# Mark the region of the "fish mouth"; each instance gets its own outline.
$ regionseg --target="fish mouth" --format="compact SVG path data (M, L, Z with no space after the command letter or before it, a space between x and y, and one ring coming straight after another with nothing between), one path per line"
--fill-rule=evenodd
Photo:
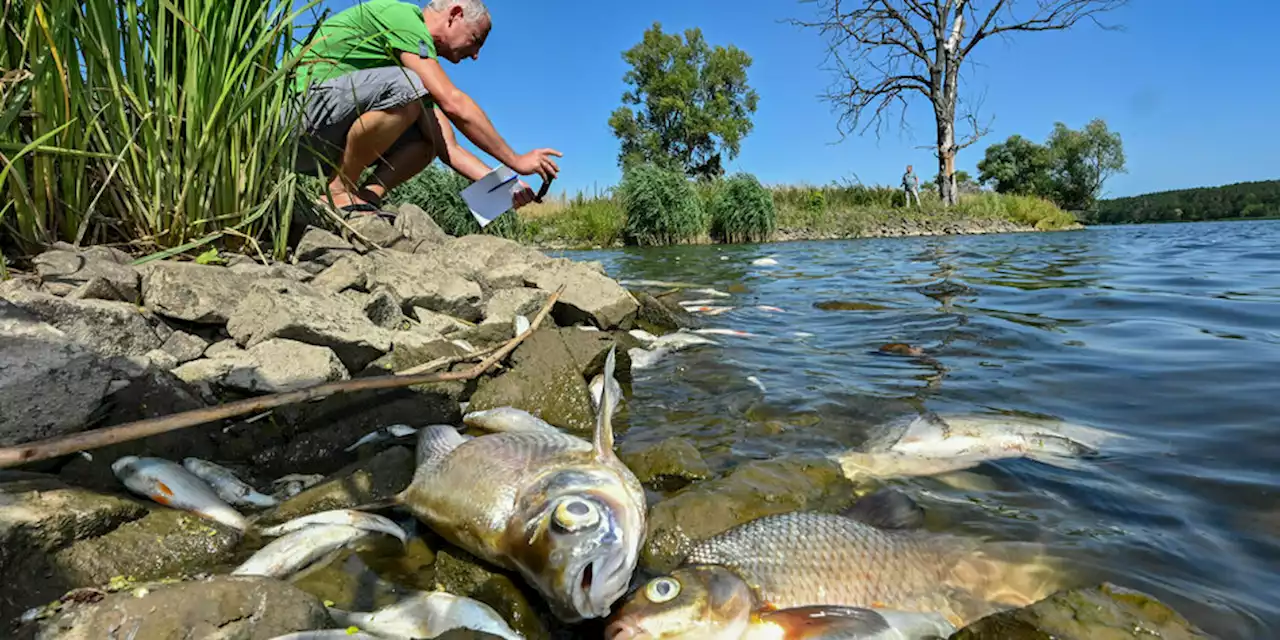
M604 634L605 640L635 640L648 637L648 634L641 628L626 619L619 619L609 624L606 628Z
M613 602L623 596L629 583L629 574L626 570L626 553L609 553L585 563L578 573L572 589L572 604L578 615L584 618L601 618L609 615Z

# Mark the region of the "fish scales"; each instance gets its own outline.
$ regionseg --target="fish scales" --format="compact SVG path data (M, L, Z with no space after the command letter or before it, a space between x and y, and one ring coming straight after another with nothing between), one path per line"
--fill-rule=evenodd
M731 569L749 583L762 601L779 608L821 604L889 608L912 611L946 611L951 571L967 546L963 541L905 532L887 532L839 515L799 512L748 522L693 547L683 564L715 564Z

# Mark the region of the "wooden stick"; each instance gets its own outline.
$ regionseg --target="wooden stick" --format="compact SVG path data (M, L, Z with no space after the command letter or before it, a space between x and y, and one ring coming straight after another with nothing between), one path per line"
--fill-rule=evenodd
M0 469L130 441L189 427L287 405L325 398L333 394L399 388L433 382L468 380L478 377L508 355L537 329L564 291L563 284L547 301L531 322L529 328L472 368L464 371L411 375L396 374L321 384L313 387L243 400L201 409L7 447L0 448Z

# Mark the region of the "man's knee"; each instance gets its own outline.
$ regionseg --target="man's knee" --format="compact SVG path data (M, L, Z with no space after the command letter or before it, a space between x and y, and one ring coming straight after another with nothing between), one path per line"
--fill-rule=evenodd
M415 100L410 102L385 109L384 112L413 124L420 118L423 112L423 108L420 101Z

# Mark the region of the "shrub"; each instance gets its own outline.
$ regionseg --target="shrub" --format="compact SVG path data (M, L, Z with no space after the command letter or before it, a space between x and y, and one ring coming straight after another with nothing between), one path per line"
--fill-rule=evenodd
M424 170L389 193L386 199L390 204L414 204L427 212L444 231L456 237L473 234L485 234L514 239L521 238L524 232L522 221L515 211L508 211L482 228L459 193L472 183L465 177L448 167L433 163Z
M587 199L579 195L562 208L535 218L525 224L531 229L527 236L541 240L553 240L583 246L612 246L622 239L626 218L616 198L604 197Z
M639 245L664 245L695 241L707 232L707 219L697 190L682 172L666 169L650 164L640 164L628 169L617 190L626 219L624 235L627 242Z
M759 183L753 175L742 173L730 177L714 190L709 208L711 236L718 241L729 243L760 242L767 240L776 228L776 211L771 192Z
M1073 215L1061 209L1051 202L1040 197L991 193L982 193L962 197L954 210L958 213L976 217L996 217L1003 218L1022 225L1032 226L1040 230L1051 230L1068 228L1077 222Z

